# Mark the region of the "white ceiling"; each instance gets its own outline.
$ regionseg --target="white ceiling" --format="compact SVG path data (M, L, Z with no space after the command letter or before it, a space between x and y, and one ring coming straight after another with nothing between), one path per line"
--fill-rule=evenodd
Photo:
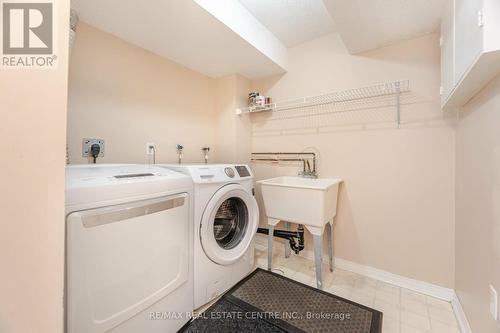
M135 0L72 0L71 5L78 13L82 21L150 51L211 77L218 77L237 73L252 79L264 77L286 72L288 58L287 47L291 47L334 31L338 31L350 53L357 53L384 46L438 30L446 0L149 0L140 4Z
M391 44L403 40L412 38L438 30L441 18L446 0L323 0L326 6L335 21L337 29L350 53L357 53Z
M281 41L288 47L294 46L331 32L335 31L335 25L333 20L326 8L322 0L239 0L251 13Z
M232 6L226 6L226 18L233 19L227 26L214 16L219 8L213 8L212 13L203 7L203 0L149 0L145 2L139 2L135 0L72 0L71 5L78 13L81 20L93 26L194 70L212 77L217 77L237 73L252 79L286 72L287 51L285 46L250 14L237 0ZM234 14L230 10L236 10L237 18Z

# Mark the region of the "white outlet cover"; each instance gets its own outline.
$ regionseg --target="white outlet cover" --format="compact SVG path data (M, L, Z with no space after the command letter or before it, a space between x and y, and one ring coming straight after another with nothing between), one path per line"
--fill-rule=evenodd
M490 293L490 310L491 314L496 321L498 320L498 294L494 287L491 285L489 285Z
M82 157L88 157L90 149L93 144L98 144L100 147L100 152L98 156L99 157L104 157L105 145L105 143L103 139L86 138L82 138Z

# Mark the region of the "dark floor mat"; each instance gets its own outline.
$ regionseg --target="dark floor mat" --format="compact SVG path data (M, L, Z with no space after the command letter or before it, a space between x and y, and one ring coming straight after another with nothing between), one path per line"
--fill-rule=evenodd
M264 320L255 320L249 317L247 310L235 304L224 299L221 299L214 304L201 315L191 322L188 326L184 327L180 332L193 333L225 333L236 332L275 333L284 333L288 332Z
M205 316L193 320L180 331L190 332L260 332L262 328L264 332L296 332L321 333L325 332L338 333L381 333L382 313L367 307L306 285L274 273L260 269L257 269L225 294L221 299L205 312ZM229 309L234 309L234 316L228 315Z

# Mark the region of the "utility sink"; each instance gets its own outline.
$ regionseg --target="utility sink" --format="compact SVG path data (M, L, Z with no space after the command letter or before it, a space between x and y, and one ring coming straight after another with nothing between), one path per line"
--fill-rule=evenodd
M312 234L321 235L324 227L336 214L337 209L338 189L342 180L337 178L307 178L295 176L285 176L258 181L261 186L262 195L267 215L269 219L269 225L276 225L280 220L304 225Z
M328 226L328 238L329 268L333 273L333 219L336 215L339 184L343 181L337 178L311 178L287 176L257 181L261 186L262 194L268 220L268 270L272 270L274 228L279 221L291 222L304 225L313 236L315 265L316 284L318 289L322 289L322 240L325 227ZM289 246L288 241L285 245L285 257Z

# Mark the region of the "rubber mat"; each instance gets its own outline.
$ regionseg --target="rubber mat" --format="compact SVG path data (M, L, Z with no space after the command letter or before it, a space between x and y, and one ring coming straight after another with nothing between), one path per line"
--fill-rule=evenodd
M303 284L278 274L261 269L257 269L225 294L199 317L194 319L183 327L179 332L254 332L333 333L380 333L382 325L382 313L365 306Z

